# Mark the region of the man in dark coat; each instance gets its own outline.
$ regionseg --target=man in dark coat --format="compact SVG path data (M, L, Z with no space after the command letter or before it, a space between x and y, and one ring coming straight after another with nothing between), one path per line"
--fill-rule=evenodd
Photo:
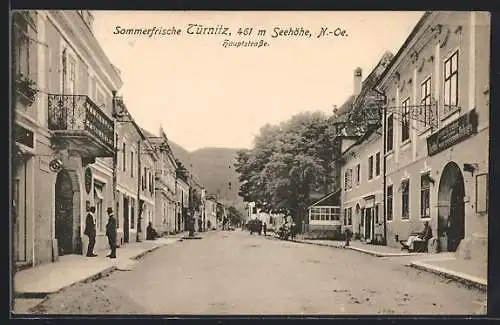
M113 213L113 210L110 206L107 210L107 212L109 217L108 222L106 226L106 235L108 238L109 245L111 249L111 253L106 257L115 258L116 258L116 251L117 229L117 223Z
M96 234L96 227L94 217L95 211L95 207L90 207L88 213L86 217L86 224L84 232L84 234L88 236L89 240L87 252L86 256L89 257L96 257L97 255L93 252L95 244Z

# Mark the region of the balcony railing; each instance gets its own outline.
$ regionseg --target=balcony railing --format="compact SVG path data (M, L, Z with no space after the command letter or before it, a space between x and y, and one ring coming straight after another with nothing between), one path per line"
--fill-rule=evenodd
M97 140L99 146L104 146L107 151L113 152L114 144L114 125L112 119L107 116L87 95L70 95L48 94L48 125L50 130L57 131L64 131L63 134L68 136L85 134L94 138L90 140Z

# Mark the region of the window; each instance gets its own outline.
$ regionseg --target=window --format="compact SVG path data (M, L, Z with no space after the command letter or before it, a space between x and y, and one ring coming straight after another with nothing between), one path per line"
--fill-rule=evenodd
M387 207L386 212L386 219L387 221L391 221L393 218L393 185L390 185L387 187L386 200Z
M429 179L430 175L429 173L424 173L426 174L421 175L421 191L420 210L421 218L429 218L430 216L430 183Z
M402 209L402 213L401 218L404 219L409 219L409 180L407 179L402 181L401 185L402 201L402 206L401 204Z
M123 143L122 148L122 160L123 170L125 173L126 169L126 145L127 144Z
M375 210L374 214L375 224L378 224L379 222L379 204L376 204L375 207L374 212Z
M14 12L12 16L13 26L13 43L12 45L13 73L27 77L31 77L34 71L31 71L30 61L33 59L32 55L36 49L34 48L29 36L29 32L32 31L36 32L35 20L32 13L28 11L20 11L18 12Z
M347 190L352 188L352 169L350 168L348 169L347 169L344 176L345 176L344 181L344 190L347 191Z
M348 212L347 208L344 208L344 226L348 225L347 224L348 214L347 210Z
M103 220L103 194L102 196L103 188L103 184L94 181L94 204L96 209L95 214L96 229L98 229L101 233L104 229Z
M130 168L131 166L130 172L130 176L133 177L134 177L134 153L132 150L130 153Z
M359 185L360 183L360 164L357 164L356 167L356 185Z
M426 127L430 126L431 120L431 83L431 77L428 77L421 85L421 100L419 108L419 120L421 126Z
M387 119L386 130L387 143L386 144L386 149L388 152L392 150L393 150L393 139L394 135L393 128L393 123L394 117L393 119L393 114L390 114Z
M488 178L488 174L480 174L476 176L476 212L480 213L484 213L488 211Z
M373 156L370 156L368 160L368 178L370 181L373 177Z
M444 104L442 114L442 116L446 115L453 111L458 104L458 50L453 55L446 60L444 64Z
M147 187L147 169L145 166L144 169L141 179L142 188L143 192Z
M135 199L131 198L130 205L130 228L133 229L134 229L135 225Z
M376 176L379 176L380 174L380 152L376 153L376 159L375 166L376 168L375 172Z
M410 107L409 106L410 100L409 96L407 99L403 101L402 105L401 124L401 131L402 135L401 140L403 142L407 141L409 139L410 135L409 128L410 130L409 111Z
M352 207L350 207L349 209L348 207L348 212L347 225L350 225L348 226L352 225Z

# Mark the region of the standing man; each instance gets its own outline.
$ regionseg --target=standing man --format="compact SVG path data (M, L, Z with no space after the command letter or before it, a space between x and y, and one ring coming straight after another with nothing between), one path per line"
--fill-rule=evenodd
M96 257L97 255L93 252L95 244L96 234L96 228L94 216L95 212L95 207L93 206L94 207L90 207L88 213L86 217L86 224L84 232L84 234L88 236L89 240L87 252L86 256L89 257Z
M113 209L110 207L107 208L108 218L109 216L108 222L106 226L106 235L108 238L109 245L111 249L111 253L106 257L115 258L116 258L116 249L117 231L117 227L116 220L113 213Z

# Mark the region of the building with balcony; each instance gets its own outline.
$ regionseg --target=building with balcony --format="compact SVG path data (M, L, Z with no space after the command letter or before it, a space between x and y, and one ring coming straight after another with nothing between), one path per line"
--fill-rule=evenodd
M92 14L86 11L47 11L42 10L17 13L14 20L15 26L14 62L17 84L16 113L17 161L14 183L17 209L15 217L19 235L15 242L23 242L24 247L18 246L18 259L34 264L53 261L61 255L82 253L84 221L81 217L92 204L103 209L113 206L112 185L112 174L115 136L112 106L113 91L118 90L122 84L120 76L103 51L92 32ZM98 236L96 246L104 245L102 238ZM98 220L98 233L104 221ZM100 185L100 191L96 192L95 183Z
M177 165L172 151L169 145L167 136L161 127L158 136L146 131L144 131L157 152L159 157L154 170L156 184L154 188L155 193L156 209L152 224L159 233L175 233L180 225L180 219L176 212L177 208L176 191L176 171Z
M399 246L398 241L406 239L410 233L422 230L424 221L429 221L434 237L431 242L435 248L441 251L457 251L459 256L487 262L489 110L490 14L483 12L426 12L409 36L380 80L377 88L386 94L387 100L384 122L386 185L386 207L385 211L388 245Z

